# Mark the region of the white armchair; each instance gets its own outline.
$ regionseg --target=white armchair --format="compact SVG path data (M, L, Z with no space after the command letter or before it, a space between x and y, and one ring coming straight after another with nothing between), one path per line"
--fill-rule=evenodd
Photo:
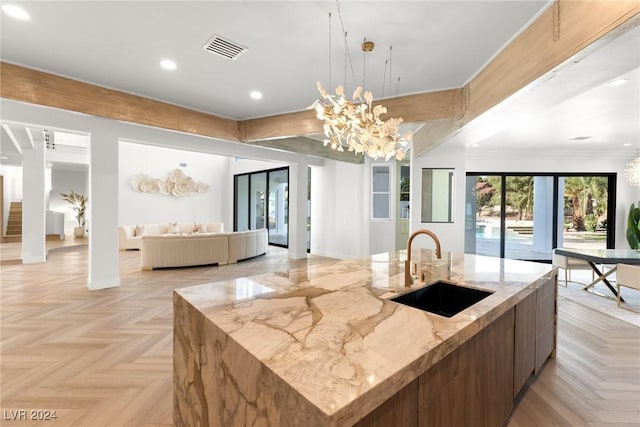
M571 270L591 270L592 274L592 280L595 279L593 270L589 264L585 261L557 254L555 249L553 249L552 254L552 264L554 267L558 267L564 270L564 285L567 286L568 281L571 281Z
M617 297L617 301L618 307L630 309L629 310L638 312L638 310L631 309L627 307L623 307L621 304L621 287L634 288L632 289L640 290L640 265L636 265L618 264L616 273Z

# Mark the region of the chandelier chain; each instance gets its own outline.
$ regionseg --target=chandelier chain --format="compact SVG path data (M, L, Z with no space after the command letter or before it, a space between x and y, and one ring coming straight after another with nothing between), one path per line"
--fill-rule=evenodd
M344 35L345 53L345 81L344 83L346 88L346 75L347 59L350 66L351 71L354 83L354 86L358 86L356 77L353 65L348 47L347 38L347 33L345 29L341 13L340 5L339 0L336 0L336 4L341 26L342 31Z
M343 31L344 37L344 75L343 84L346 89L347 83L347 56L348 52L347 37L347 33Z
M364 91L365 90L366 92L366 71L367 65L366 67L367 59L367 53L363 48L363 81L362 86ZM363 42L366 42L366 38L364 38Z
M385 93L386 77L388 65L388 60L385 60L385 66L384 70L383 79L382 92L381 99L384 99L385 97Z
M331 60L332 52L332 34L331 27L332 21L331 19L332 15L330 11L329 14L329 32L328 30L329 38L329 58L328 62L329 66L328 75L329 87L332 87L332 64Z
M392 86L391 84L392 80L392 46L390 46L389 49L389 92L391 96Z

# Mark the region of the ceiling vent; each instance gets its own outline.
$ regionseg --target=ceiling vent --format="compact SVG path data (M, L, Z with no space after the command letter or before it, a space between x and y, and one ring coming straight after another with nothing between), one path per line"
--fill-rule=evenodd
M227 39L220 36L214 34L207 42L202 48L202 49L218 55L228 59L235 60L247 50L247 48Z

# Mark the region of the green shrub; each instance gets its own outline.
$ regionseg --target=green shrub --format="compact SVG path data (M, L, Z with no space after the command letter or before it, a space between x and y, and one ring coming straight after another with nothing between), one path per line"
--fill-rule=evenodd
M595 231L597 227L598 221L597 217L593 214L589 214L585 216L584 221L585 227L587 231L591 232L595 232Z
M636 208L634 204L632 204L629 212L627 226L626 237L631 249L640 249L640 207Z

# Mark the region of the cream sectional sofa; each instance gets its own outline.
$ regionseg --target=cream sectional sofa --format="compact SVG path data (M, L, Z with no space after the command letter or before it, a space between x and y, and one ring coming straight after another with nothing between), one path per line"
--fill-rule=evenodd
M239 232L219 233L170 234L144 235L141 239L141 270L149 270L155 268L176 267L232 263L267 253L268 241L266 228Z
M194 229L197 224L193 223L179 223L175 224L178 229L170 230L175 233L169 233L170 223L160 224L124 225L118 227L119 239L119 250L123 251L131 249L141 250L142 235L188 234L194 233ZM200 224L200 233L220 233L224 231L223 223L208 223L204 224Z

